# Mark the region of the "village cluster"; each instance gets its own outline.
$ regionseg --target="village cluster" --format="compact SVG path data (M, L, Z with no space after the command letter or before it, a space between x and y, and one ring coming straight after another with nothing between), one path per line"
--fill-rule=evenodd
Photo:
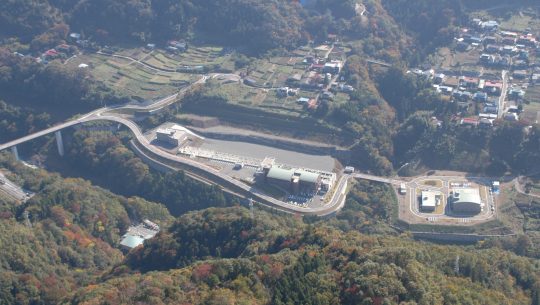
M435 89L450 101L457 103L458 112L456 119L462 124L490 128L497 119L511 121L520 121L528 125L535 122L529 122L520 116L524 108L524 98L529 87L540 84L540 65L536 61L537 55L540 45L529 29L522 32L501 30L498 21L484 20L474 18L470 23L469 27L462 28L455 40L452 53L452 58L455 62L457 57L474 58L469 62L460 62L434 69L418 69L410 71L418 75L431 78Z
M313 110L317 109L321 103L328 103L334 101L338 92L346 94L350 93L354 91L353 87L345 83L344 79L339 77L341 71L345 63L345 50L336 35L330 34L326 43L309 49L294 66L295 68L278 87L273 87L267 83L261 83L255 79L248 73L244 77L244 84L253 87L272 89L276 90L276 94L277 98L297 97L296 102L308 109Z

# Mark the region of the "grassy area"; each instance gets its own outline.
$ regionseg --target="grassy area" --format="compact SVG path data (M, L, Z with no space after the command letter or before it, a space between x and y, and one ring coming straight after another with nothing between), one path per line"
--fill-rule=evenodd
M426 180L421 183L428 186L441 187L442 187L442 181L440 180Z
M267 112L296 117L304 115L305 111L302 105L296 102L299 96L309 97L313 97L315 93L307 92L301 92L296 96L282 97L278 97L275 90L254 88L238 83L223 83L215 81L208 83L208 95L217 95L225 97L228 101L228 103L261 110Z
M484 10L473 12L473 17L496 20L500 23L500 28L504 30L515 31L525 31L528 27L534 31L540 29L540 20L538 17L537 9L524 6L520 7L517 3L514 8L502 7L499 9L487 11Z
M540 122L540 86L531 86L527 89L525 97L525 103L523 104L524 108L524 112L521 115L521 119L525 120L531 123Z

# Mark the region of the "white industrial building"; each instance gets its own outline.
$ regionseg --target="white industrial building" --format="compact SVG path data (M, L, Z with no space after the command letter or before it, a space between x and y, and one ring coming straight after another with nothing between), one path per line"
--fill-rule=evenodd
M156 132L156 139L159 141L167 143L171 145L178 146L184 142L187 139L188 135L185 131L178 130L170 128L165 128L167 129L158 129Z
M453 212L463 214L477 214L481 212L484 205L481 199L479 189L475 188L454 188L452 194L449 199L451 203L452 209Z
M127 232L123 235L121 240L120 245L122 249L128 251L143 244L145 240L149 239L155 236L160 231L160 227L152 221L145 219L142 223L136 226L130 226Z
M440 192L434 191L422 191L421 194L421 210L424 212L433 212L440 203L441 196Z

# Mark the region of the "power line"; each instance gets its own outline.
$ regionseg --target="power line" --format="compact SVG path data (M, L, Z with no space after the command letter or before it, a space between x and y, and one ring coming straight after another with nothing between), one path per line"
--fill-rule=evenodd
M29 218L29 213L26 209L23 213L24 221L25 219L25 224L27 227L32 228L32 226L31 222Z

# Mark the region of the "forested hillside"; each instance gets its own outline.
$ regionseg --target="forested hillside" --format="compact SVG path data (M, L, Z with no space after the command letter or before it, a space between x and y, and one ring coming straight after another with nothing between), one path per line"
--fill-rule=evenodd
M104 103L112 103L125 102L129 99L121 97L90 76L87 71L79 69L69 69L57 61L47 65L39 64L33 58L17 56L7 49L0 47L0 99L3 99L13 105L22 105L35 108L42 111L47 111L52 108L62 108L77 112L83 112L93 108L98 107Z
M81 179L64 179L44 171L29 169L0 154L0 167L9 170L12 174L10 178L38 194L25 203L20 204L6 198L1 198L0 211L0 274L0 304L55 304L72 292L73 288L94 282L103 272L122 261L123 255L118 249L118 241L129 225L148 218L166 226L172 219L166 208L161 205L138 198L125 198L96 187ZM28 212L28 221L25 220L24 211Z
M217 185L210 186L190 178L183 172L176 172L162 173L151 169L127 147L127 137L122 141L116 136L109 132L95 132L80 130L71 135L67 148L67 159L69 171L93 180L96 184L126 196L138 196L164 204L175 217L188 211L203 209L211 206L218 207L228 206L238 203L236 199L229 195L225 195Z
M52 44L63 37L66 30L76 31L104 43L115 41L134 42L161 42L171 39L183 38L205 43L216 43L238 47L249 54L260 54L272 49L281 48L290 49L303 44L312 39L323 41L327 39L327 34L334 33L356 37L373 37L372 42L393 44L400 40L399 31L378 1L368 1L366 6L377 13L369 24L356 14L354 1L340 1L333 3L326 1L316 1L304 7L297 1L274 0L270 1L243 0L225 1L206 0L202 1L153 1L147 0L125 1L99 0L58 1L52 0L43 1L26 0L2 2L2 13L10 10L11 14L0 14L0 35L7 37L18 37L24 42L31 42L35 45ZM399 50L390 50L389 54Z
M97 286L90 286L77 291L70 302L78 303L123 302L173 302L177 300L193 304L457 304L539 304L539 268L532 261L500 250L430 245L413 241L404 236L396 237L366 236L353 231L346 233L321 224L308 226L284 216L273 217L258 211L253 219L245 208L227 209L212 209L183 216L145 247L134 252L127 259L128 266L115 267L115 277ZM135 270L143 270L143 274L131 273ZM200 237L195 244L192 237ZM156 264L161 260L167 263Z
M537 4L535 0L362 0L1 0L0 5L0 144L106 105L142 100L139 89L154 93L155 100L166 92L147 85L167 83L169 95L204 75L209 81L190 88L180 102L160 113L139 121L139 112L132 117L145 132L168 120L181 124L197 106L201 115L213 115L227 109L241 129L340 146L350 154L350 159L335 166L352 165L361 171L380 176L409 175L432 169L457 170L490 176L517 175L540 170L540 126L500 120L488 129L461 126L458 104L433 90L433 82L417 71L438 48L451 44L460 26L469 20L470 7L504 6L518 3ZM62 130L66 155L58 158L52 134L19 146L22 158L28 154L48 169L31 169L4 152L0 153L0 170L11 180L36 195L24 202L15 202L0 191L0 304L188 304L357 305L540 304L540 248L538 241L539 203L503 193L509 202L497 203L497 219L478 230L495 234L510 221L516 235L464 245L444 245L418 241L396 227L398 195L391 185L351 179L344 208L329 217L289 215L258 205L248 210L241 200L182 171L162 173L149 167L129 148L133 135L117 124L96 122ZM129 226L147 218L161 225L161 233L128 252L120 252L119 241ZM298 77L309 80L296 96L277 96L279 86L301 86ZM51 60L43 52L67 43L73 49ZM165 50L169 40L187 41L185 52ZM304 95L321 103L317 109L308 109L297 101ZM326 73L324 64L339 60L340 72ZM241 91L248 109L227 91ZM185 65L203 66L199 73L184 72ZM257 74L263 89L245 82ZM475 231L471 223L459 223L461 231ZM81 41L68 37L72 32L81 33ZM333 99L319 97L331 91ZM111 76L100 80L99 73Z

